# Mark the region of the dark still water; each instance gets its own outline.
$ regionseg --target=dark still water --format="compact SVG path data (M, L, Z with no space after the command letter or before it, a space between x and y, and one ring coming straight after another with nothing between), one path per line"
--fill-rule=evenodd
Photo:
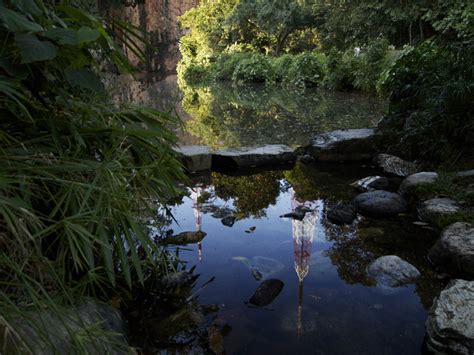
M198 286L214 276L214 281L201 291L198 296L200 304L224 304L223 309L213 315L233 328L224 338L224 346L227 354L421 354L425 329L426 312L439 285L425 259L426 251L436 236L426 230L414 225L407 215L388 220L375 220L360 218L351 226L338 227L326 220L326 210L340 200L346 201L357 193L349 184L355 180L372 174L371 169L352 165L318 166L297 164L291 171L269 171L249 176L231 176L215 173L194 183L188 194L172 211L178 223L172 225L174 232L202 230L208 234L200 244L186 246L179 251L180 258L190 267L196 265L195 273L200 274ZM391 289L377 287L366 276L366 266L378 256L396 254L417 267L422 275L415 285ZM269 279L281 280L284 285L280 294L268 305L257 307L248 302L261 283ZM303 205L311 209L301 221L279 217ZM228 216L237 217L232 227L223 224L221 219Z

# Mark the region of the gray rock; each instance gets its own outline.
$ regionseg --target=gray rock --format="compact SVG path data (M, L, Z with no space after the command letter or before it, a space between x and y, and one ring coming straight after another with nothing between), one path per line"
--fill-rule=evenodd
M245 257L241 257L237 256L232 258L233 260L238 261L244 264L250 270L253 277L258 280L263 279L267 279L272 276L284 269L284 265L278 260L262 256L255 256L250 260Z
M381 256L367 266L367 272L368 276L376 281L378 286L387 287L399 287L414 282L420 275L419 271L414 266L395 255Z
M212 160L212 156L209 147L201 145L197 145L193 146L182 146L174 149L179 155L181 161L186 169L191 172L195 172L209 170L211 169Z
M455 275L474 277L474 225L462 222L456 222L447 227L442 233L440 237L435 244L430 250L428 255L431 262L440 269Z
M177 245L192 244L197 243L202 241L207 234L205 232L199 231L187 231L179 234L175 236L166 237L160 241L160 244L170 244Z
M452 280L435 301L431 309L426 323L427 341L426 343L429 350L437 354L457 354L470 355L474 354L474 281L456 280Z
M416 164L402 159L398 157L392 155L386 154L378 154L374 160L377 165L382 169L384 173L389 174L393 174L402 177L406 177L415 173L418 172L418 168Z
M229 216L222 218L221 221L222 224L228 227L232 227L234 224L236 220L236 217L234 216Z
M296 158L296 153L290 147L283 145L266 145L266 146L254 148L245 148L220 150L212 154L213 163L212 163L214 168L233 168L231 167L243 168L265 166L295 162Z
M258 306L265 306L273 302L276 297L280 294L285 284L281 280L275 279L270 279L264 281L260 284L251 298L250 297L249 303Z
M330 209L327 213L327 218L333 223L339 225L350 224L354 221L357 216L356 209L354 206L347 204L337 204L334 208Z
M304 164L308 164L313 162L314 160L312 156L308 154L304 154L306 155L301 155L297 156L297 160Z
M429 223L433 225L438 225L440 221L449 216L455 214L461 210L457 203L453 200L448 198L432 198L434 199L427 200L421 203L418 207L418 217L423 221Z
M401 184L399 189L399 193L403 195L409 195L413 190L415 188L419 186L429 184L433 184L437 179L439 175L435 172L420 172L410 175L405 178Z
M384 190L393 192L397 191L402 180L398 177L390 177L371 176L358 180L350 185L353 186L359 190L363 191L380 190Z
M393 216L406 211L407 207L407 202L403 197L396 193L380 190L375 190L360 194L353 199L353 204L361 214L376 217L386 217Z
M375 134L373 129L344 129L320 134L314 137L311 141L308 149L311 154L316 160L329 162L346 161L359 161L372 158L375 153L374 142Z
M31 311L23 318L13 320L11 323L15 331L24 343L33 350L35 354L74 354L78 353L101 354L128 354L128 346L124 334L124 325L120 313L110 306L97 303L91 300L79 306L61 307L56 310ZM83 345L82 351L75 346L79 340ZM10 353L16 353L13 346ZM98 327L97 331L91 330ZM7 349L11 346L7 344Z

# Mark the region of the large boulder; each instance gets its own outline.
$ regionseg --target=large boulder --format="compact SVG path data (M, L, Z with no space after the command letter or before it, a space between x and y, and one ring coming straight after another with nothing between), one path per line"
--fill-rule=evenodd
M52 310L46 309L38 311L25 312L21 317L13 320L11 324L16 334L26 346L33 350L35 354L76 354L80 353L99 354L128 354L128 345L124 335L124 325L120 312L109 306L91 300L78 306L62 307ZM20 350L13 343L19 343L14 340L10 343L8 337L4 338L5 334L0 335L7 341L6 345L7 353L29 353L26 349ZM81 343L81 348L76 347Z
M182 163L186 169L190 172L196 172L210 170L212 162L212 156L209 147L201 145L196 145L192 146L181 146L175 149Z
M456 280L452 280L448 285L435 300L428 317L426 324L427 339L426 344L428 349L434 353L439 354L459 354L470 355L474 354L474 281Z
M343 129L316 135L311 141L308 150L313 157L319 161L331 162L346 161L358 161L371 159L375 153L375 133L373 129Z
M455 275L465 276L474 278L474 227L471 223L457 222L447 227L442 233L440 237L435 244L430 250L428 255L431 262L440 269Z
M423 221L433 225L440 225L443 220L448 217L457 213L461 210L460 206L454 200L447 198L434 198L429 200L423 201L418 207L418 217Z
M213 169L245 168L295 163L296 159L296 154L294 150L287 146L283 145L267 145L262 147L252 148L248 148L228 149L220 150L212 154L212 165Z
M438 174L435 172L421 172L410 175L403 180L399 188L399 193L405 196L413 192L415 188L420 186L427 185L435 183L438 178Z
M361 214L376 217L390 217L406 211L407 207L407 202L402 196L396 193L380 190L376 190L358 194L353 200L353 204Z
M420 275L419 271L414 266L395 255L388 255L380 257L368 265L367 270L368 276L376 281L378 286L387 287L399 287L414 282Z
M384 173L396 175L401 177L405 177L414 174L418 172L418 168L416 164L402 159L398 157L392 155L386 154L378 154L374 160L377 165L382 169Z

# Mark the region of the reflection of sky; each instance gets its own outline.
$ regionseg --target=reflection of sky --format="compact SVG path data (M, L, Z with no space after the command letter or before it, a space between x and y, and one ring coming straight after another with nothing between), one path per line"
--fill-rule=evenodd
M219 313L234 329L224 340L228 353L256 354L279 353L313 353L317 350L332 354L357 353L377 354L418 353L423 340L425 313L411 287L401 289L395 296L384 295L371 288L358 285L349 285L340 278L335 267L325 253L332 245L326 238L323 207L319 211L315 231L309 272L304 282L302 327L303 335L298 344L296 336L298 280L294 267L294 249L292 231L292 220L278 217L292 210L292 196L290 191L280 193L276 204L266 209L266 217L260 219L248 218L236 221L233 227L224 226L219 219L214 218L210 214L202 214L202 230L208 234L202 242L202 261L198 259L197 245L187 246L179 254L190 266L197 265L196 272L200 274L200 284L215 276L215 280L198 296L203 304L225 304L224 310ZM270 277L282 280L285 285L281 294L265 309L250 308L245 304L260 283L253 278L248 266L231 258L240 256L249 259L258 256L275 259L286 266ZM182 204L172 210L179 225L172 226L176 233L195 229L195 218L192 199L185 197ZM224 201L218 198L213 203L232 207L232 201ZM257 227L253 233L244 233L252 226Z

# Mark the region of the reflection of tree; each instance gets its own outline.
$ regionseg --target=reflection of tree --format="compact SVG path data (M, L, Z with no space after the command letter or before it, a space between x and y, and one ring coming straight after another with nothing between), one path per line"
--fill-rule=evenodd
M338 271L339 276L349 284L373 285L373 282L366 277L366 268L370 262L383 255L396 255L412 264L420 270L421 276L416 283L416 291L426 309L432 305L433 299L443 286L434 273L426 258L426 254L421 252L429 249L433 241L433 236L431 232L416 228L408 221L401 221L365 220L355 227L344 227L326 226L327 238L333 242L331 248L326 252Z
M270 171L248 176L228 176L217 173L212 173L214 187L216 195L224 200L234 199L235 214L237 218L244 218L252 215L258 218L266 215L264 210L270 205L275 203L280 191L280 180L283 175L279 172Z
M323 198L329 202L334 202L339 200L348 201L354 196L354 189L349 184L357 179L365 172L358 166L345 165L343 170L340 166L326 165L328 166L297 163L292 170L285 171L284 176L294 189L298 199L304 201L309 201Z
M316 133L341 128L357 128L371 126L380 118L384 109L384 105L376 99L354 94L342 93L329 93L312 90L302 90L294 91L260 85L232 86L224 84L216 84L212 87L192 87L180 82L180 87L184 94L183 101L183 108L194 117L187 123L187 127L190 132L202 139L203 143L216 147L223 146L245 146L258 144L279 143L290 145L301 144L306 144L309 138Z

